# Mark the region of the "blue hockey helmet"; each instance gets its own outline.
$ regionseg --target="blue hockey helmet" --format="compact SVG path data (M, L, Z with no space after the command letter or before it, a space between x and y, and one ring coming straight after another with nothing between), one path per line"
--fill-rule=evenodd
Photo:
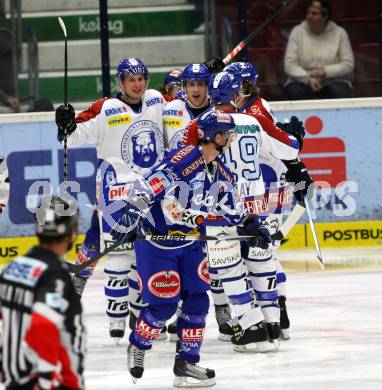
M226 113L220 111L214 110L210 110L199 117L197 121L199 130L201 130L200 137L201 140L212 141L217 133L221 133L228 139L229 135L232 133L235 128L235 124L232 116Z
M146 80L149 78L149 74L148 70L142 61L138 58L129 58L121 60L117 67L117 74L120 81L122 81L125 77L137 75L142 74L143 76Z
M240 77L242 81L250 81L254 86L256 83L258 78L258 74L256 68L251 64L247 62L234 62L224 68L224 71L234 74L239 77Z
M211 99L214 104L229 104L232 100L233 95L239 91L241 86L241 82L239 78L235 74L224 71L216 74L214 78L210 80L209 87L209 92Z
M180 83L181 79L181 70L176 68L174 69L172 69L166 76L164 80L164 84L165 86L172 83L176 83L176 84Z
M208 82L209 78L210 78L210 74L206 65L202 64L188 64L184 69L181 74L181 78L183 82L189 80L199 80Z

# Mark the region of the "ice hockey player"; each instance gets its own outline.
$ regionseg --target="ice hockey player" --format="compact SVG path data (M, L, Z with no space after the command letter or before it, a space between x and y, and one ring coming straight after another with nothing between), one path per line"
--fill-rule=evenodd
M162 160L164 154L162 112L165 102L162 95L157 90L147 89L150 74L143 62L136 58L122 59L117 68L117 75L119 82L120 92L115 98L104 98L97 101L76 117L72 106L60 106L56 111L56 121L58 128L58 137L61 142L64 137L64 129L68 132L68 146L73 147L87 143L96 145L99 164L97 175L97 201L98 217L93 217L91 226L80 249L77 261L82 262L97 255L100 249L110 246L113 240L109 232L123 213L120 204L129 189L127 185L127 177L131 171L143 176ZM139 313L138 290L138 282L136 278L134 249L132 243L127 243L110 254L105 263L105 272L107 276L105 292L108 301L107 314L110 320L110 336L117 340L124 336L126 320L129 313L128 300L129 291L128 278L130 278L130 293L135 293L131 300L137 304L132 309ZM77 290L80 294L92 270L85 270L75 277L74 282L77 286ZM102 237L99 243L99 229ZM135 320L132 315L129 320Z
M180 76L181 74L181 70L177 68L174 68L167 74L164 80L163 85L159 90L162 94L164 98L167 102L170 102L177 98L176 97L177 93L181 90L181 80Z
M185 93L185 99L177 99L167 104L163 111L163 125L166 150L171 150L182 146L182 139L184 130L190 121L204 112L210 107L210 102L208 98L208 83L210 75L207 68L204 64L189 64L184 69L181 74L182 87Z
M294 193L299 202L303 203L303 198L312 182L303 163L297 160L287 161L281 161L270 154L264 153L259 156L260 167L266 187L264 206L268 208L267 222L271 228L271 234L275 233L282 222L282 213L289 210L292 199L290 195L290 188L288 183L295 183ZM298 139L300 149L302 148L305 131L302 123L296 116L292 116L288 123L278 123L271 110L269 103L258 95L256 84L258 78L258 74L255 67L247 62L236 62L227 66L224 70L234 74L240 78L242 83L236 106L239 111L254 116L262 126L264 130L270 134L277 132L277 126ZM254 251L254 256L259 262L263 259L272 256L276 263L277 270L276 279L280 312L281 337L289 340L289 329L290 323L287 312L286 303L286 275L281 264L277 259L277 252L280 242L276 240L268 250L258 249ZM267 214L265 209L263 215Z
M5 157L3 157L0 152L0 214L2 213L7 203L8 203L10 187L9 183L8 170Z
M71 278L63 258L72 245L77 233L78 218L77 205L66 203L60 197L45 197L36 212L37 219L36 232L39 243L24 255L17 258L4 269L0 277L0 303L2 322L2 330L1 373L7 390L16 389L34 390L39 389L67 389L80 390L84 389L83 366L86 349L86 335L82 320L82 310L80 300L72 285Z
M125 215L118 225L124 229L115 229L114 238L121 241L133 240L142 230L161 235L173 234L177 232L182 235L195 234L208 212L219 214L232 225L246 223L253 228L257 227L257 221L248 220L248 214L237 195L235 183L232 174L217 157L231 142L230 134L234 126L232 116L214 111L201 115L198 123L202 136L198 147L190 145L173 151L145 180L152 194L149 199L140 198L141 206L131 200L127 206ZM136 241L138 271L141 281L143 300L149 304L140 314L136 330L131 333L128 351L128 366L134 382L143 375L145 352L150 349L153 341L157 336L167 320L175 313L179 299L183 300L182 313L177 322L178 337L177 350L174 367L174 387L200 387L215 385L215 371L199 367L200 350L204 335L205 321L209 306L209 299L206 292L209 288L209 280L205 258L202 248L196 241L183 242L157 241ZM255 244L260 240L256 237Z
M244 243L241 248L239 242L226 244L223 240L220 244L208 243L208 252L210 273L217 275L211 277L215 279L214 286L218 286L218 279L222 285L221 289L227 294L240 326L225 332L223 323L219 323L219 332L231 334L234 329L235 335L231 340L236 351L264 352L275 348L267 340L277 340L279 336L279 308L277 302L277 292L275 283L269 283L268 277L275 278L276 270L274 262L268 259L259 264L251 260L248 254L259 249L253 246L249 247ZM209 90L212 102L217 109L230 112L235 121L237 137L224 155L225 162L237 176L240 194L244 197L246 206L253 215L261 215L261 210L256 207L258 199L262 199L265 189L259 164L259 155L263 153L271 153L279 159L292 159L296 157L299 144L293 136L289 136L279 129L270 136L264 130L256 119L248 115L236 113L234 103L238 99L241 82L236 75L226 72L222 72L217 74L211 82ZM191 123L185 134L185 143L194 143L198 133L193 129L198 125ZM256 305L246 279L247 268L263 310ZM218 226L207 226L207 233L215 235L222 232L222 228ZM252 234L248 229L240 229L240 234ZM218 322L225 317L217 315ZM229 229L225 228L223 232L230 233ZM266 231L266 225L262 226L262 230ZM261 248L268 249L268 244ZM241 259L246 258L246 265Z

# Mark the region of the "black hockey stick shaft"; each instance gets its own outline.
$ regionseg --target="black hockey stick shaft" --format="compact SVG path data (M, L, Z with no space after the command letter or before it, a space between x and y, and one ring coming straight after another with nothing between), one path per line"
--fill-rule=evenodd
M58 17L59 23L63 31L64 35L65 48L64 53L64 105L68 108L68 61L67 38L67 32L66 27L62 19L63 18ZM68 174L68 164L67 141L67 127L64 130L64 156L63 154L64 159L63 164L64 164L63 168L64 182L68 181L67 180Z
M277 6L272 14L268 15L260 25L251 33L243 40L236 45L227 56L222 60L226 65L241 51L248 45L248 43L254 39L281 11L287 4L287 0L279 0Z

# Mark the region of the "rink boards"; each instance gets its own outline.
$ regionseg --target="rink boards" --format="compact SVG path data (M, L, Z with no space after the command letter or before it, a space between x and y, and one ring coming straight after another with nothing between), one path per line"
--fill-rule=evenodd
M380 134L382 111L382 98L371 98L369 99L353 99L294 102L277 102L271 104L275 114L281 121L293 115L299 116L304 122L307 132L301 156L312 176L321 186L312 203L320 243L323 248L377 247L382 245L382 194L380 180L380 168L382 164L382 141ZM63 149L56 139L56 127L54 123L54 113L26 113L0 116L0 149L7 159L11 178L11 201L0 219L0 262L6 262L23 253L35 242L32 237L34 229L33 224L34 216L30 211L38 198L28 195L29 186L37 180L49 181L55 193L63 176ZM81 216L81 233L85 232L89 224L94 198L95 174L97 163L95 148L89 145L81 148L74 148L69 151L69 179L79 182L81 190L77 195ZM283 250L313 248L313 242L306 216L304 215L282 246ZM73 250L69 258L75 258ZM80 235L78 243L83 239Z
M382 246L382 221L355 221L353 222L319 223L315 224L320 246L323 248L344 248L377 247ZM16 257L23 254L33 245L38 242L35 237L11 237L1 239L0 254L0 264L5 264ZM281 246L281 250L285 251L292 250L314 249L314 243L309 224L298 224L290 232ZM75 259L75 255L85 235L79 235L74 246L68 255L71 260ZM382 250L381 252L381 265L382 263Z

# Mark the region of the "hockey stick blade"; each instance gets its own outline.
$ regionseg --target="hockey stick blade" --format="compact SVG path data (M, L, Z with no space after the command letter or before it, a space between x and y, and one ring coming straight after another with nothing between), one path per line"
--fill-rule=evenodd
M318 241L318 239L310 208L308 198L306 194L304 197L304 201L308 216L309 222L315 245L317 257L320 263L321 269L324 269L324 262L322 256L322 255Z
M297 203L283 224L280 228L272 237L273 240L281 240L285 238L290 231L299 220L305 212L305 207L298 203Z
M63 31L65 37L67 37L67 32L66 27L61 17L58 17L58 20L61 27Z

